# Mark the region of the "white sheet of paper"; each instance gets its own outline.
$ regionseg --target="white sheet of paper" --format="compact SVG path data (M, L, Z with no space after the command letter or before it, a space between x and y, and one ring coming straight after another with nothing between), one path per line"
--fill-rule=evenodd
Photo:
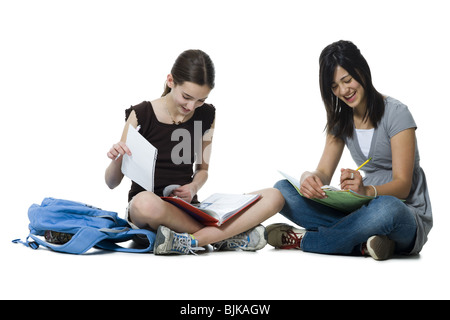
M282 175L288 180L292 183L291 184L295 185L295 186L299 191L300 187L300 178L298 178L298 179L283 172L278 170L278 172Z
M140 134L135 128L130 125L128 129L126 144L132 154L130 157L126 153L123 157L121 169L122 173L148 191L154 192L154 177L155 165L157 157L157 149Z

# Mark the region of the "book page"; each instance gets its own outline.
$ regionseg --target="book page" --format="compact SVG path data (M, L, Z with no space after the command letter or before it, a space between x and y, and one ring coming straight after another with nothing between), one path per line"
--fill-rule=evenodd
M223 194L217 193L212 195L200 203L201 204L197 207L201 210L206 212L213 211L221 219L229 214L236 212L243 208L249 203L261 195L249 194Z
M281 175L285 177L297 190L298 191L300 192L300 179L297 179L292 176L289 175L284 172L280 171L278 171Z
M129 125L126 143L132 154L130 157L126 153L123 157L121 170L123 174L141 186L148 191L153 191L154 185L154 173L157 154L157 149L149 142L133 127Z

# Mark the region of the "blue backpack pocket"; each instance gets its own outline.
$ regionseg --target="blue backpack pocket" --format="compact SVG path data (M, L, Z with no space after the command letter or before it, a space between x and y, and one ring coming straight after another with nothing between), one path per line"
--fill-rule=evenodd
M14 240L15 243L22 243L34 249L42 245L54 251L75 254L80 254L84 253L93 247L113 251L138 253L145 252L152 252L155 238L155 233L144 229L132 229L126 220L120 218L116 212L108 211L79 202L69 200L50 198L45 198L40 205L35 204L31 205L28 211L30 233L25 242L23 242L19 239ZM119 243L128 241L137 235L148 239L148 246L144 248L131 248L119 246ZM45 240L45 232L50 231L70 235L70 239L66 243L58 244L51 243ZM27 241L31 237L33 241Z

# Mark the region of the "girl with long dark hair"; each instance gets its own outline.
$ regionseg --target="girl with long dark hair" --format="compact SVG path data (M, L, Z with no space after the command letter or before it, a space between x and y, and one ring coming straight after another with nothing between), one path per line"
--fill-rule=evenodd
M368 63L354 44L348 41L338 41L326 47L320 55L320 90L327 114L326 143L316 171L303 173L300 182L301 197L287 180L280 181L274 186L282 192L286 203L280 213L303 228L296 228L283 223L267 226L269 244L281 248L296 248L308 252L351 255L369 255L378 260L389 259L394 253L405 254L418 254L427 240L427 236L432 226L432 212L425 175L421 167L415 132L417 126L408 108L399 101L381 94L374 88ZM344 213L311 200L327 197L321 187L329 184L340 160L346 145L358 166L371 159L363 168L365 176L361 175L360 170L340 169L340 187L344 190L351 190L360 194L375 197L370 203L349 214Z

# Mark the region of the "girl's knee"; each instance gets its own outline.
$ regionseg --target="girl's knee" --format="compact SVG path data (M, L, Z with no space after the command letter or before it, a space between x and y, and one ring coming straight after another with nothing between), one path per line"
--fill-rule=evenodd
M402 201L395 197L391 196L380 196L371 202L372 207L372 211L375 217L380 221L384 221L388 220L391 224L399 219L403 219L406 215L410 215L410 212L408 208Z
M159 220L163 215L162 200L152 192L141 192L134 197L131 202L130 210L130 214L133 221L147 221L147 223L151 220Z
M285 204L285 200L280 190L275 188L271 188L266 190L266 194L265 196L269 198L272 207L274 212L280 212L284 206Z
M279 190L274 188L268 188L258 191L257 193L261 195L261 197L258 202L258 205L262 207L265 212L273 214L280 212L283 207L285 202L283 196Z
M397 198L393 196L380 196L373 200L371 203L376 210L383 212L393 212L402 211L405 207L404 203L400 200Z

